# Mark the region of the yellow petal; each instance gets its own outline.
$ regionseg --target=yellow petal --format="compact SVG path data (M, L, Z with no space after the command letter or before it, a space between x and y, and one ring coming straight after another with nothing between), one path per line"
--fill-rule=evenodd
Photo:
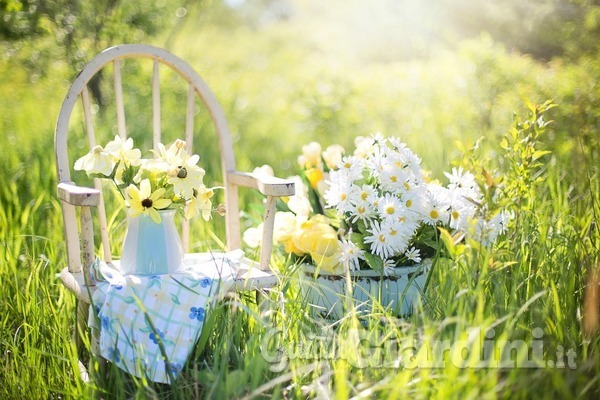
M166 191L164 188L159 188L153 193L149 196L151 200L155 201L161 198Z
M172 203L170 199L166 199L162 198L164 199L153 200L153 208L160 210L167 208Z
M141 203L141 200L139 191L135 185L131 185L127 188L126 192L128 196L132 201L132 202L137 204Z
M145 179L140 182L140 187L139 196L144 199L150 197L151 191L150 181L147 179Z
M153 208L146 209L148 214L155 223L159 224L161 221L161 217L157 210Z

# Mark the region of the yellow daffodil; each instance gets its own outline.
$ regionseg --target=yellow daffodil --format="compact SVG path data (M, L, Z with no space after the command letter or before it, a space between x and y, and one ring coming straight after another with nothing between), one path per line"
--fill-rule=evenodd
M156 223L160 223L161 219L160 215L158 211L166 208L172 203L171 199L163 198L166 189L160 188L152 192L150 182L147 178L140 182L139 190L135 185L130 185L127 189L127 194L129 198L129 203L132 216L142 215L141 214L149 216Z

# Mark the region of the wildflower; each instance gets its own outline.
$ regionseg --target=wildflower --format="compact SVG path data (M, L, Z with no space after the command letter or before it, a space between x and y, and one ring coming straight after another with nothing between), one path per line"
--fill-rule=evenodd
M388 240L390 232L388 227L385 226L376 221L373 221L371 228L366 231L371 234L364 237L365 244L370 244L370 248L372 252L382 258L387 258L393 255L394 249L389 240Z
M410 249L406 251L404 255L408 258L407 259L416 263L422 262L421 261L420 250L415 248L416 247L411 247Z
M448 189L459 192L462 196L476 200L480 199L481 193L477 184L475 177L472 173L463 171L462 167L457 168L453 167L451 173L443 172L449 180Z
M400 200L394 195L390 193L386 193L378 202L378 211L380 216L382 220L391 220L396 221L400 218L405 214L405 210Z
M194 217L199 214L202 215L203 219L206 221L210 220L212 213L212 203L211 198L213 197L214 193L213 189L207 188L202 184L200 187L192 189L192 195L189 202L188 207L185 213L185 218L190 219Z
M352 270L360 270L360 259L365 260L364 250L360 249L356 244L346 238L342 238L339 242L339 245L341 249L341 255L339 260L347 269Z
M450 197L447 189L437 185L431 185L424 197L420 212L421 212L424 223L431 225L436 225L439 223L444 224L448 222L449 218L449 209Z
M115 164L109 152L108 152L101 146L94 146L90 152L77 160L74 165L74 170L82 170L86 172L88 176L95 174L101 174L107 176L111 175L115 166Z
M106 144L105 151L109 153L113 158L113 160L118 161L127 166L132 165L139 165L141 161L141 150L133 148L133 142L132 138L122 139L120 136L116 135L114 139Z
M151 187L149 179L145 179L140 182L140 187L139 189L133 184L128 187L126 192L129 198L129 204L132 216L136 216L141 214L149 216L156 223L160 223L161 219L160 215L157 210L161 210L166 208L171 204L171 200L162 197L165 192L165 188L160 188L153 192L151 192Z
M352 201L355 201L355 197L359 192L359 187L353 184L351 180L338 171L331 172L331 184L328 191L324 195L328 207L334 207L340 212L347 212Z

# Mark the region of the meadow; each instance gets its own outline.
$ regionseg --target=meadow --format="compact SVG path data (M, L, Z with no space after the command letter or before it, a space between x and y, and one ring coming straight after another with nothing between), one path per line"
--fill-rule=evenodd
M277 24L261 29L210 24L210 14L204 24L183 24L176 33L151 39L191 63L211 86L224 109L232 129L240 171L269 163L280 177L298 173L296 159L305 143L312 141L351 148L355 136L378 132L403 139L423 160L435 177L444 180L442 172L459 165L493 173L514 200L510 206L515 215L506 234L492 250L469 246L436 267L419 311L402 320L377 310L359 321L351 315L339 323L312 319L298 294L295 266L281 253L272 262L284 275L282 299L272 302L269 317L260 314L252 297L243 294L215 306L189 364L174 385L164 386L129 377L116 368L86 384L78 380L76 349L71 339L76 303L55 275L64 267L65 251L53 153L53 127L65 92L76 71L64 61L53 60L41 74L21 62L36 56L35 44L2 45L0 64L0 247L0 399L47 398L458 398L463 399L598 398L600 389L600 297L598 272L600 268L599 89L600 64L594 59L540 61L506 49L485 35L461 42L455 49L416 59L391 61L372 55L364 58L298 38L298 26ZM254 225L260 206L253 197L244 197L245 225ZM222 231L217 227L196 226L196 230L214 242L212 233ZM486 365L479 350L492 352L503 361ZM211 163L209 152L201 162Z

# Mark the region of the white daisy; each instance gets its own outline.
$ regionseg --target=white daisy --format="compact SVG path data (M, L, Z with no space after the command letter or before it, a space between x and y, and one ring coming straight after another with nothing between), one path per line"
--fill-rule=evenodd
M377 209L380 216L382 220L389 220L396 221L400 219L405 212L403 205L399 198L389 193L387 193L379 200Z
M458 191L462 196L478 200L481 198L481 192L473 174L469 172L465 172L462 167L457 168L452 168L451 173L443 172L449 180L448 189L454 191Z
M349 179L347 175L338 171L332 171L330 175L330 186L324 194L324 198L328 207L335 207L339 212L343 213L349 210L353 200L355 201L360 189L359 187L353 184L351 179Z
M415 248L416 247L412 247L404 253L408 260L418 263L421 262L420 250Z
M425 195L422 203L420 212L425 223L430 225L445 224L449 221L450 197L447 189L437 185L431 185Z
M386 258L391 257L394 253L394 248L390 242L394 242L390 238L390 233L389 228L384 225L380 225L377 221L373 221L371 228L366 230L371 234L364 238L365 244L370 244L371 252L377 255L382 258Z
M364 166L364 160L353 156L345 156L337 165L337 172L347 175L349 180L355 181L361 179L362 177Z
M365 260L364 254L364 250L360 249L356 244L346 238L342 238L339 243L342 251L340 258L340 262L347 268L352 271L355 270L360 270L360 260Z
M360 220L367 222L372 221L377 215L376 209L371 203L364 201L366 202L361 202L357 204L351 204L348 210L350 216L349 218L353 224Z

